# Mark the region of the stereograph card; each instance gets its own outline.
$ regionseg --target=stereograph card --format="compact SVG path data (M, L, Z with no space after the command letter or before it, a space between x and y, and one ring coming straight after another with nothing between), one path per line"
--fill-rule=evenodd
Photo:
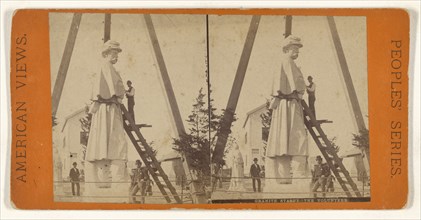
M396 209L405 206L408 194L408 95L409 17L402 9L352 9L182 10L142 10L132 9L110 10L36 10L16 10L13 17L11 45L11 103L12 115L11 200L15 207L21 209L168 209L172 208L231 209Z

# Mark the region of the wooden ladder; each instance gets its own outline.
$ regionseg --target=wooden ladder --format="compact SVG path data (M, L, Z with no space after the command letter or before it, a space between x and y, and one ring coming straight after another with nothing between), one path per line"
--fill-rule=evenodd
M126 132L138 153L141 158L146 166L154 181L157 186L164 197L168 203L172 203L171 199L175 199L175 203L182 203L182 201L176 191L176 190L169 180L168 176L165 173L153 153L152 149L144 138L140 131L140 126L135 124L131 115L127 110L123 104L121 104L121 108L122 112L124 128ZM169 190L169 193L166 191Z
M304 118L304 122L307 128L314 140L316 144L320 150L328 165L334 174L337 180L348 197L353 197L352 191L356 197L361 197L361 194L357 187L357 186L350 176L349 172L347 171L342 162L342 159L338 157L336 151L329 140L324 132L321 127L321 123L329 123L329 121L323 120L317 120L303 99L301 102L303 108ZM351 192L348 188L348 184L352 190ZM343 176L339 175L343 173Z

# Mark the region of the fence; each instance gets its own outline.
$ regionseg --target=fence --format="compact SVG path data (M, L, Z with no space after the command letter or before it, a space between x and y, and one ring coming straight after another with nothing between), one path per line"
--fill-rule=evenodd
M107 182L105 183L117 184L125 188L125 192L121 190L117 192L111 188L100 188L97 193L91 193L85 190L90 184L104 183L105 182L80 182L81 190L81 196L73 196L71 190L71 181L54 181L54 196L56 201L79 202L99 202L122 203L130 203L130 181L114 182ZM204 189L207 193L209 200L216 198L221 199L230 199L231 197L242 198L257 197L251 186L252 178L250 177L237 178L233 177L223 181L212 192L212 187L204 185ZM268 197L291 198L296 198L311 197L315 195L311 190L310 185L312 181L312 177L302 177L298 178L261 178L262 188L265 187L265 181L275 179L279 180L284 179L293 179L292 184L279 184L286 189L285 191L267 190L263 190L263 192L258 192L258 196L262 198ZM182 180L180 185L176 185L181 180L170 179L177 191L177 192L183 204L192 203L191 193L188 187L188 182ZM145 203L152 204L166 204L165 196L161 194L156 185L152 185L152 195L137 195L133 198L140 199L145 198ZM351 176L357 185L362 197L370 197L370 186L365 177L362 181L357 181L358 176ZM317 194L323 194L327 197L346 197L345 191L336 183L333 191L317 192ZM244 190L229 190L230 182L235 179L243 179ZM301 185L296 187L295 182L299 182ZM169 195L171 199L173 197Z

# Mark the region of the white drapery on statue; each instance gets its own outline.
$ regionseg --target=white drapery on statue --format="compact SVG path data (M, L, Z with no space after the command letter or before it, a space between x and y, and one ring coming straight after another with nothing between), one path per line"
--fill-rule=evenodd
M307 175L308 171L307 156L308 158L308 149L307 132L305 128L302 107L300 101L295 99L282 99L275 97L271 99L270 108L272 111L272 116L271 123L267 145L265 164L265 191L271 191L278 188L279 184L287 184L292 183L292 178L297 177L303 177ZM279 91L285 94L290 94L296 91L299 98L302 98L306 88L304 77L292 58L285 54L282 60L281 70L274 75L272 96L277 96Z
M127 181L127 171L126 167L127 157L127 144L120 105L125 93L123 82L119 74L110 62L104 62L93 87L93 104L91 105L90 112L92 115L92 119L85 160L86 162L86 182L120 182ZM92 184L86 184L91 187L108 188L110 187L115 188L120 184L100 183ZM127 190L127 186L124 186L124 190Z

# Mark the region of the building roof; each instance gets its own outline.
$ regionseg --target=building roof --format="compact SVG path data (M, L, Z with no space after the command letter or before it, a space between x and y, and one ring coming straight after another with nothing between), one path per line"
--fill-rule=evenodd
M244 122L243 127L244 128L249 118L249 116L263 109L264 107L265 109L267 104L265 103L248 112L246 118Z
M63 132L69 119L70 119L85 111L86 111L86 107L84 107L80 109L67 116L65 119L65 122L64 123L61 131Z

